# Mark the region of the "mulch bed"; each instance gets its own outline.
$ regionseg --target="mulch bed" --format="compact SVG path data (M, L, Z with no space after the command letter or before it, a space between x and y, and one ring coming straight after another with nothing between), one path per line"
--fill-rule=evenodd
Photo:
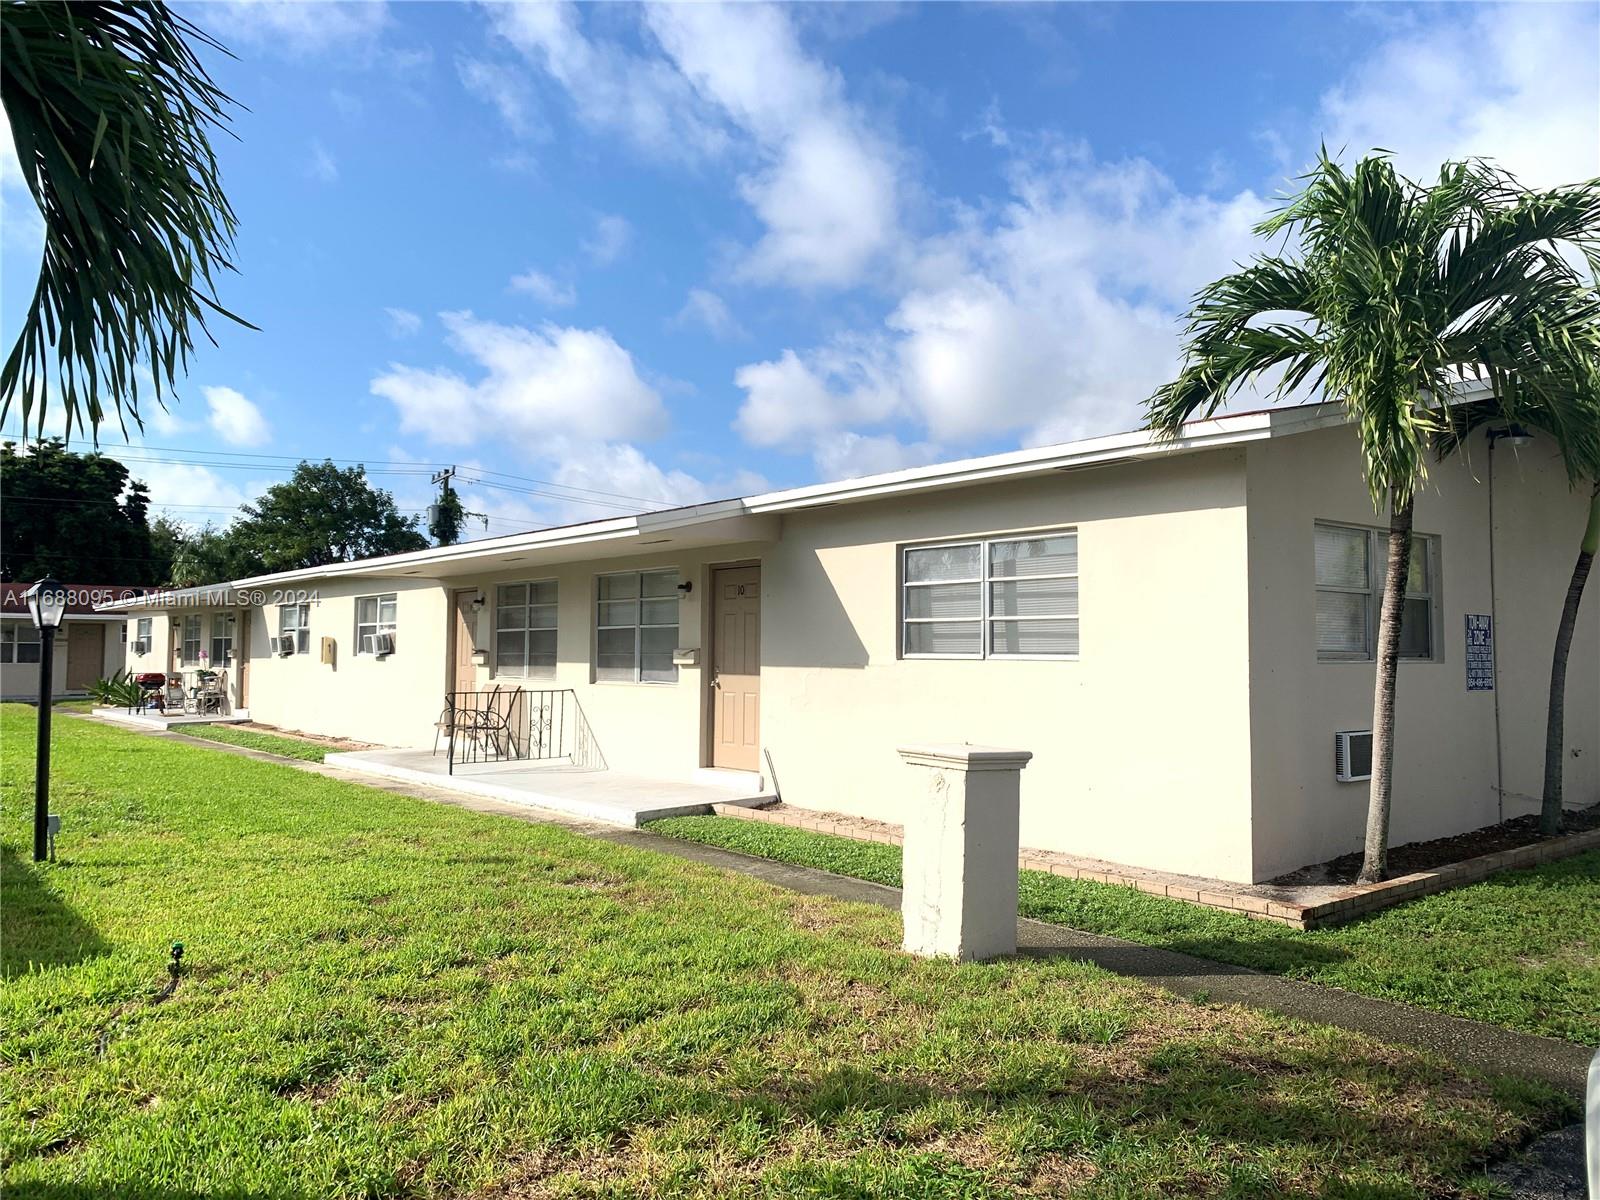
M1529 814L1462 834L1392 847L1388 854L1389 878L1429 870L1470 859L1545 841L1538 833L1538 814ZM1325 862L1303 867L1272 880L1273 884L1341 884L1354 882L1360 870L1362 854L1356 851ZM1586 809L1566 811L1561 835L1577 833L1600 828L1600 804Z
M233 728L264 733L323 746L331 750L344 751L362 751L376 748L373 744L285 729L260 722L248 721L232 723Z

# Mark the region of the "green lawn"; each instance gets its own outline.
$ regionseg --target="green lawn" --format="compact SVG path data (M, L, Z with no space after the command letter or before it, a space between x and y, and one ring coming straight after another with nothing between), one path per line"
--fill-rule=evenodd
M185 735L313 762L322 762L330 749L326 745L305 740L250 730L227 724L196 724L179 726L175 731Z
M1125 887L1070 880L1033 871L1021 872L1020 905L1023 915L1118 937L1591 1045L1600 1043L1600 855L1598 851L1539 868L1504 873L1474 886L1421 898L1340 928L1304 932L1151 895ZM774 825L716 817L685 817L653 822L652 829L665 834L896 886L900 884L900 849Z
M1005 1195L1402 1197L1482 1192L1481 1161L1573 1112L1540 1088L1473 1080L1409 1051L1247 1010L1188 1002L1060 957L963 966L902 956L895 913L795 894L674 858L582 837L568 830L435 805L188 744L66 718L56 724L54 807L65 819L57 865L26 862L32 711L8 705L0 713L0 875L5 983L0 989L0 1134L7 1199L459 1196L996 1197ZM163 966L172 941L185 942L187 971L166 999Z

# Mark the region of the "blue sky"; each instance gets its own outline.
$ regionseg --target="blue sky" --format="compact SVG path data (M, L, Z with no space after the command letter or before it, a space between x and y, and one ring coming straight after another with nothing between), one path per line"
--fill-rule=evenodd
M238 56L209 60L218 80L245 108L219 153L240 222L237 266L221 297L262 329L216 328L170 413L153 413L125 456L178 517L218 521L305 456L364 460L408 510L427 504L431 464L458 464L469 507L489 514L491 533L1125 429L1138 425L1140 401L1173 370L1185 297L1253 249L1249 229L1319 146L1393 149L1415 174L1454 154L1492 155L1534 185L1600 174L1599 9L1592 5L1465 6L1235 4L636 7L215 3L184 8ZM1 312L7 345L29 292L39 234L5 146Z

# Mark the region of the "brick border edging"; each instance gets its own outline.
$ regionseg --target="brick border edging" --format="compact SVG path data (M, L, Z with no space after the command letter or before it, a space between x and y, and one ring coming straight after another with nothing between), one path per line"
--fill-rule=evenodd
M1019 852L1018 867L1064 877L1133 888L1146 893L1306 930L1334 926L1407 900L1480 881L1500 871L1555 862L1600 846L1600 828L1519 847L1368 885L1354 885L1340 898L1306 905L1241 891L1213 891L1117 870L1114 864L1104 864L1104 869L1079 867L1024 848ZM879 844L902 845L903 836L881 822L867 825L829 813L795 809L776 810L721 803L711 806L716 815L795 828Z

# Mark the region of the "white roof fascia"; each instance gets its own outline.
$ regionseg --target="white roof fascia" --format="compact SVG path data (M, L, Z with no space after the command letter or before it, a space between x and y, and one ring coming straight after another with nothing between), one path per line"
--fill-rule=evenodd
M1217 417L1185 425L1180 435L1170 438L1142 430L765 493L752 496L543 529L455 545L253 577L202 587L183 589L98 606L104 612L161 607L238 588L256 589L329 577L420 575L432 564L468 562L516 552L607 543L743 516L777 513L928 490L1203 451L1337 426L1349 422L1342 404L1322 402ZM1488 385L1466 382L1452 398L1457 402L1489 394Z

